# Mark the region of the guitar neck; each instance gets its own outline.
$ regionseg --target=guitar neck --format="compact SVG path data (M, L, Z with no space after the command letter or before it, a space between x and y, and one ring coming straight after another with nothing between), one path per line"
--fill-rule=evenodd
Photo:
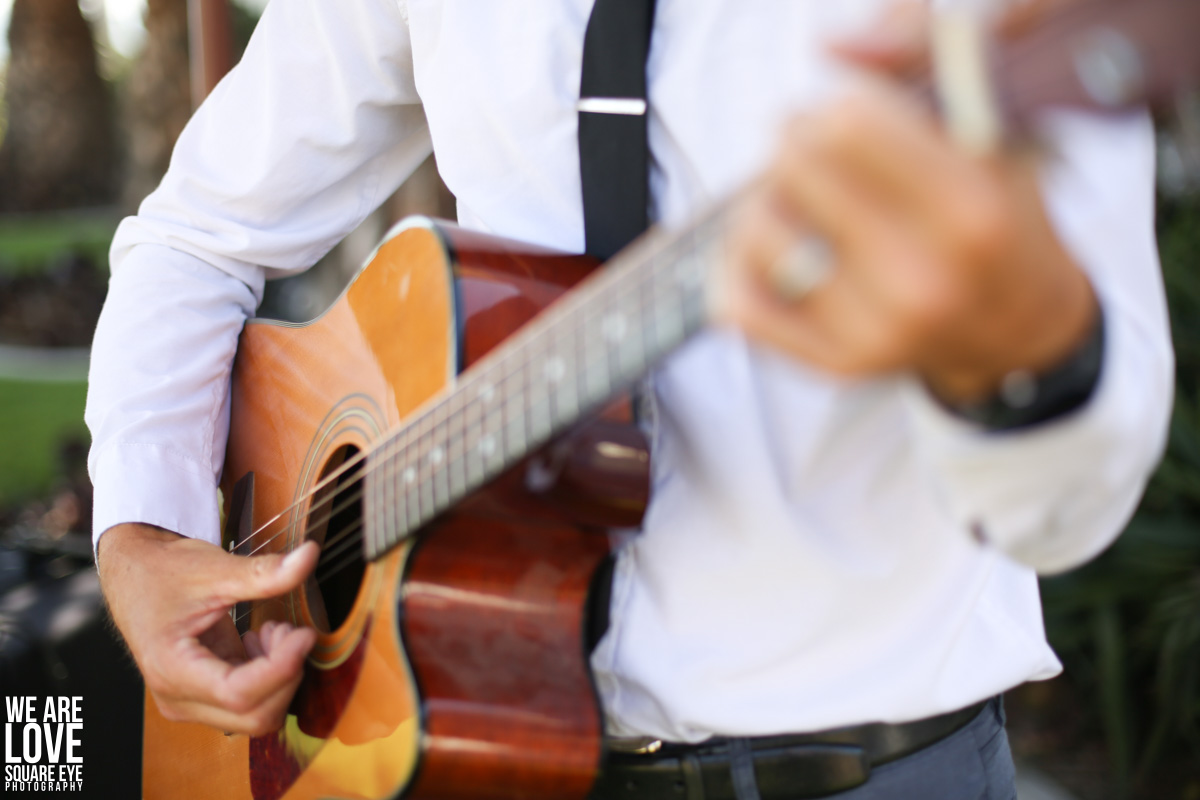
M723 205L678 234L655 233L644 237L463 374L449 393L437 399L369 455L366 475L368 532L364 545L368 559L378 557L477 488L524 459L646 373L706 323L708 276L720 240ZM1143 103L1161 105L1200 76L1200 49L1194 46L1195 31L1200 30L1200 0L1053 0L1030 28L967 54L967 64L941 63L942 70L972 72L971 59L982 60L981 71L992 79L974 88L989 94L996 116L1018 130L1028 128L1037 112L1049 106L1073 106L1102 111L1124 111ZM954 98L942 95L943 105L953 105Z
M1074 107L1094 111L1119 113L1143 106L1169 110L1180 92L1196 88L1200 75L1200 47L1195 46L1200 32L1200 1L1186 0L1055 0L1044 15L1036 16L1026 30L1006 38L995 50L991 72L995 75L996 101L1006 117L1026 127L1047 107Z
M374 450L368 460L365 514L373 521L364 544L368 559L380 556L466 496L534 452L629 387L707 323L707 295L708 275L719 243L723 206L679 233L649 235L627 249L460 376L450 392L433 401L408 424Z

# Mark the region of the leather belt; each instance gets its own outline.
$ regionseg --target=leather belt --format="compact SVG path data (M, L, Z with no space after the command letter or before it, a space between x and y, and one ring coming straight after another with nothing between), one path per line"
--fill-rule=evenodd
M592 800L776 800L819 797L851 789L868 781L872 767L902 758L947 737L974 719L992 701L983 701L968 708L912 722L900 724L873 723L816 733L740 738L716 737L697 744L612 741L606 765L590 796Z

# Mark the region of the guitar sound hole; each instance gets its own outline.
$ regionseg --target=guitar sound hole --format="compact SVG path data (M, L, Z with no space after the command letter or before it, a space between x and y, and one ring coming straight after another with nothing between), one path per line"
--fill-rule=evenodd
M314 625L320 630L327 632L337 629L346 621L352 609L361 584L365 568L362 547L362 462L348 468L329 485L320 491L310 513L310 538L321 544L322 552L314 575L307 584L308 603ZM355 446L347 445L337 450L322 471L322 481L340 470L361 452Z

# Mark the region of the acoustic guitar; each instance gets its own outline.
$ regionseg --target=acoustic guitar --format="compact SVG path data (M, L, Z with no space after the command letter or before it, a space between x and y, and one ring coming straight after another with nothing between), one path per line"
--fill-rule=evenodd
M228 544L238 553L289 551L310 538L323 545L315 575L302 590L272 601L240 605L232 610L243 630L276 618L315 627L320 633L282 731L259 737L232 736L204 726L165 721L149 696L145 705L144 796L148 798L426 798L567 800L585 797L602 762L602 721L587 666L585 610L596 567L609 555L607 529L636 527L648 497L646 446L620 394L706 323L708 274L721 246L719 208L680 232L648 234L599 270L587 257L557 254L423 219L409 220L393 231L339 300L318 319L302 326L254 319L244 328L234 369L231 430L223 481ZM1006 127L1017 127L1046 106L1072 105L1120 111L1140 102L1166 99L1185 76L1200 75L1200 3L1195 0L1099 0L1066 5L1033 30L975 56L993 77L989 87Z

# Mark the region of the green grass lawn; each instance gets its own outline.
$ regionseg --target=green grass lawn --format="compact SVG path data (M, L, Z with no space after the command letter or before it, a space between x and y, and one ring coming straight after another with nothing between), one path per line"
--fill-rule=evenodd
M43 496L61 480L60 450L63 443L73 438L87 440L87 432L82 420L86 390L84 380L41 382L10 377L24 372L0 374L0 511L34 497ZM43 270L72 253L86 256L101 270L107 271L107 251L121 215L114 207L37 214L0 214L0 276L25 275Z
M109 246L120 217L117 211L110 209L89 210L25 215L0 215L0 273L16 274L38 271L62 254L77 253L88 257L99 266L106 266Z
M0 379L0 509L45 492L52 488L59 473L58 455L61 444L72 436L87 440L87 433L82 419L87 385L82 382L26 382Z

